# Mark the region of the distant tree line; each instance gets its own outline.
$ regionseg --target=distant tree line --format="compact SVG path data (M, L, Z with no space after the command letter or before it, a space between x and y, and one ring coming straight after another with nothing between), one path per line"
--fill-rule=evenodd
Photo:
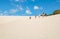
M47 15L47 14L43 12L40 16L39 14L39 18L41 16L48 16L60 14L60 10L56 10L51 14ZM28 18L31 19L31 17ZM37 17L36 15L35 18Z
M53 13L48 15L49 16L53 15L60 14L60 10L55 10Z

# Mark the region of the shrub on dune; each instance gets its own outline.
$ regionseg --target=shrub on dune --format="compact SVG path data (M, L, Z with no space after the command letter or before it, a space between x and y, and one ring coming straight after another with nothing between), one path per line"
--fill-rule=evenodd
M53 15L60 14L60 10L55 10L53 13Z

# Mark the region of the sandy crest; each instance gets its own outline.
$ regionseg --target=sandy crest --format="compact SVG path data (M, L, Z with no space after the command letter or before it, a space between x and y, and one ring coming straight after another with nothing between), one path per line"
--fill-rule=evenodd
M28 19L30 18L26 16L14 17L0 17L0 22L1 20L0 25L0 39L60 39L60 15L53 15L55 16L42 17L38 18L40 17L37 17L36 20L34 16L32 16L32 19Z

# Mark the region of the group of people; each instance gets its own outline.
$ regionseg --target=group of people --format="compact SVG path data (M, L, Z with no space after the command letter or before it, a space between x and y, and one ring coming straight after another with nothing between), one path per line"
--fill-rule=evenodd
M45 13L41 13L43 14L39 15L39 17L42 16L47 16L47 14ZM31 19L31 16L28 18ZM35 18L37 17L36 15Z

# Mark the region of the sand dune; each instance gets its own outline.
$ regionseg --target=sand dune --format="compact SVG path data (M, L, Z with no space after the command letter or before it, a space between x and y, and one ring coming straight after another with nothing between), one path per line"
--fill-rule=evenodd
M2 17L1 15L0 20L0 39L60 39L60 15L53 15L55 16L42 17L38 18L40 17L35 18L33 15L31 19L30 20L28 16L12 17L14 16L11 17L7 16L9 17L5 16Z

